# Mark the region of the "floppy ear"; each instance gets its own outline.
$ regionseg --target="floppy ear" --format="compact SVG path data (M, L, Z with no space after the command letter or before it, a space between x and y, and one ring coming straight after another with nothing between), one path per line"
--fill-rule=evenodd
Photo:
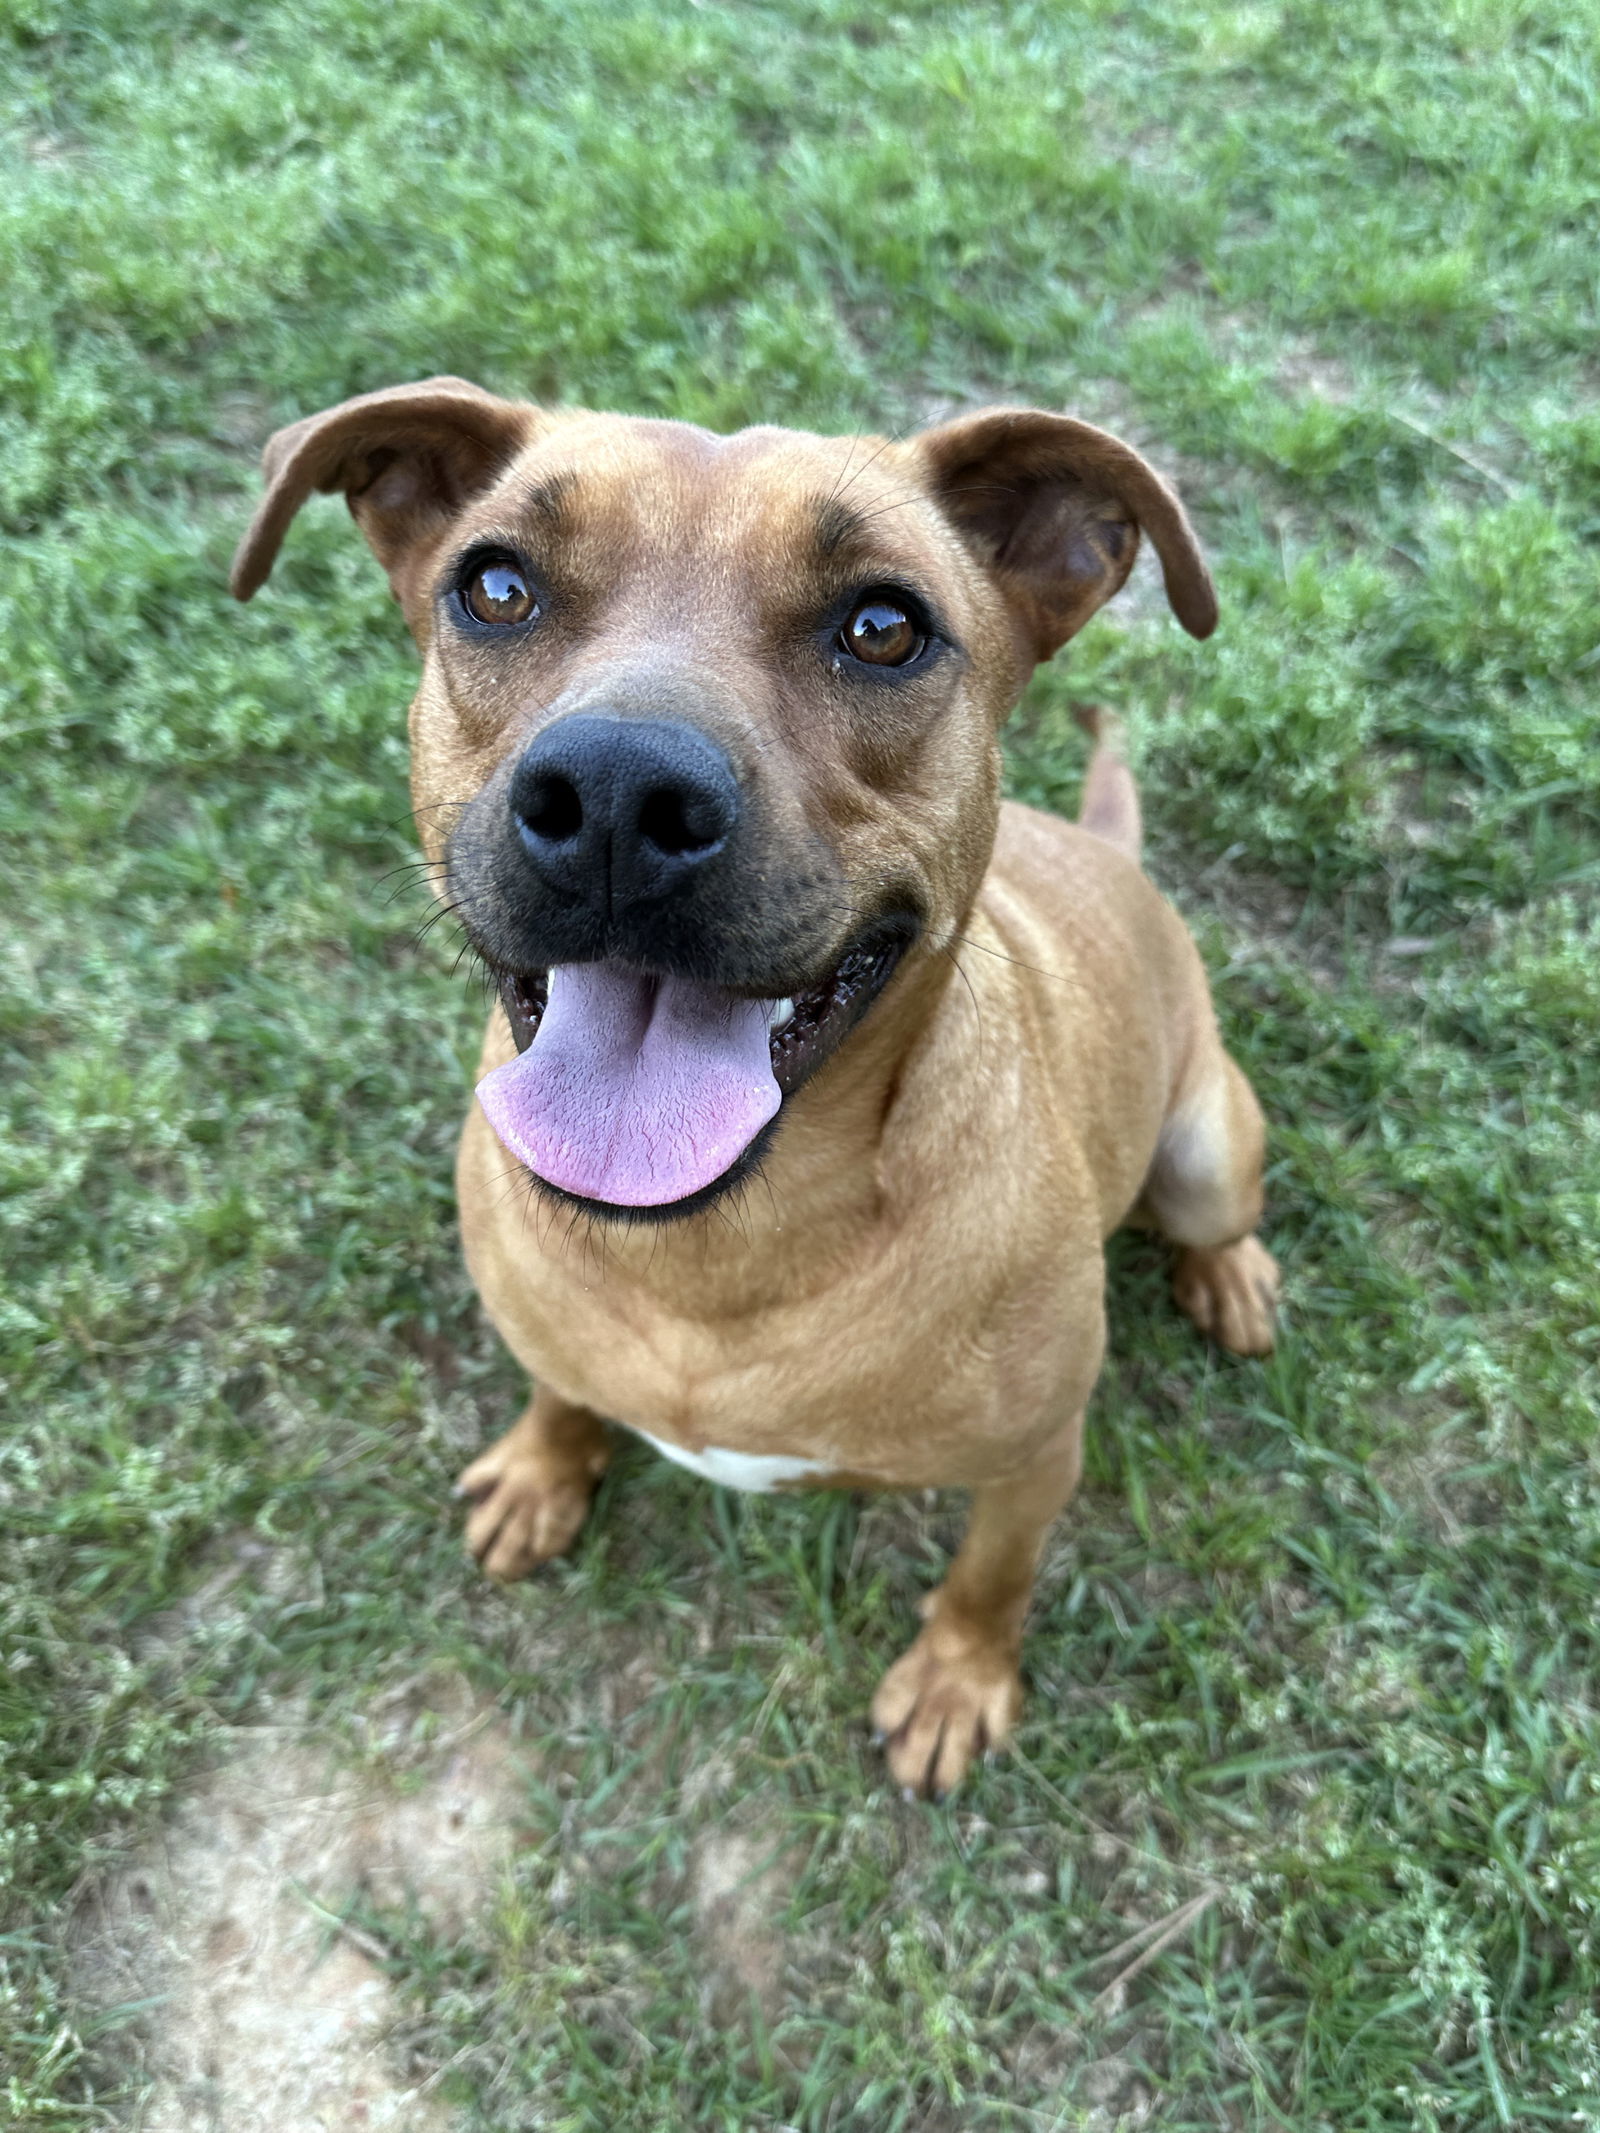
M247 601L266 580L291 520L313 491L344 490L352 512L399 596L401 567L416 546L440 533L467 497L493 479L535 432L541 418L534 407L497 398L465 380L444 376L362 395L282 429L270 438L262 454L267 491L235 555L229 581L234 597Z
M1150 535L1160 558L1169 604L1186 631L1199 638L1210 634L1218 620L1214 587L1189 521L1175 492L1138 453L1111 434L1081 421L1035 410L1001 408L956 419L916 438L935 498L968 546L994 577L1021 625L1035 660L1047 659L1123 586L1134 563L1141 528Z

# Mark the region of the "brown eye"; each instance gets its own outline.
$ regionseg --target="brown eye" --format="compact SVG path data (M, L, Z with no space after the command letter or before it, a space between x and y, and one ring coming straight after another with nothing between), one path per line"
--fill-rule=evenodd
M538 603L520 568L509 560L499 559L479 566L465 584L462 596L469 612L479 621L487 624L509 626L520 624L538 615Z
M841 632L841 643L854 658L870 665L895 666L906 664L922 649L926 639L903 607L886 596L874 596L862 602L851 614Z

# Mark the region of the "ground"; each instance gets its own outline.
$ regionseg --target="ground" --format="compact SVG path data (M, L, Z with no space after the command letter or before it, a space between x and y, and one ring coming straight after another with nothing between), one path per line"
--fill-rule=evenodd
M434 0L8 0L1 29L0 779L0 1102L0 2109L16 2126L401 2124L493 2129L1268 2128L1314 2133L1600 2124L1597 1372L1600 374L1595 367L1600 13L1593 0L863 7L854 0L447 7ZM1052 1542L1034 1615L1021 1746L938 1811L893 1796L863 1716L959 1523L954 1501L739 1500L629 1451L571 1562L500 1592L463 1560L448 1483L522 1397L459 1269L448 1175L483 1003L410 874L403 723L411 654L381 580L336 502L305 514L269 592L241 611L223 589L270 428L352 392L442 369L509 391L704 420L899 430L979 400L1037 400L1119 426L1177 477L1219 571L1223 626L1196 646L1167 618L1148 572L1030 691L1008 737L1016 791L1070 809L1084 758L1071 700L1110 702L1130 725L1159 878L1192 918L1272 1129L1268 1237L1288 1276L1287 1337L1265 1363L1223 1361L1176 1314L1152 1243L1116 1244L1111 1361L1091 1412L1089 1484Z

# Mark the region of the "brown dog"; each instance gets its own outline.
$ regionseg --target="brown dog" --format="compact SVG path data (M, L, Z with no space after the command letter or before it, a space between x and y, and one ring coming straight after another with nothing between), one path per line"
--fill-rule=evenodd
M1041 411L983 411L898 443L755 429L725 439L685 425L519 405L443 377L362 397L283 430L266 447L267 495L235 559L233 591L250 597L311 490L341 490L388 576L424 659L411 717L415 811L435 876L500 988L457 1170L466 1259L494 1322L538 1385L521 1419L464 1474L470 1547L494 1576L516 1578L572 1543L609 1454L605 1416L715 1479L755 1488L804 1482L972 1488L971 1528L916 1640L883 1681L872 1711L898 1781L939 1795L1016 1722L1022 1623L1044 1533L1077 1484L1084 1410L1103 1357L1103 1238L1133 1216L1177 1243L1176 1299L1202 1329L1241 1353L1271 1347L1277 1270L1252 1233L1261 1211L1262 1120L1249 1086L1221 1046L1201 964L1181 922L1138 869L1138 799L1114 746L1096 749L1079 826L1000 802L999 728L1027 677L1123 585L1146 532L1180 622L1199 637L1215 626L1213 587L1178 498L1132 449L1098 429Z

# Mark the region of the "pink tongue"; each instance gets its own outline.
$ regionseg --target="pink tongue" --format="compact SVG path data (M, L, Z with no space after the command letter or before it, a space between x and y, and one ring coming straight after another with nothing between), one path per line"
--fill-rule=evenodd
M506 1147L541 1178L575 1195L619 1205L646 1207L672 1203L713 1183L734 1162L780 1105L780 1093L769 1063L769 1002L737 998L724 989L683 979L644 977L607 964L560 966L549 973L549 1000L529 1049L485 1077L476 1092L492 1127Z

